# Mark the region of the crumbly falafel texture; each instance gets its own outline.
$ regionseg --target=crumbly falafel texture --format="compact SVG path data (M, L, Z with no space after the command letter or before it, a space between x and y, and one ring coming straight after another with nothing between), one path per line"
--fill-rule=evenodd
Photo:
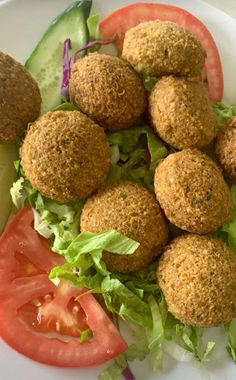
M201 148L209 144L215 136L215 117L206 87L202 82L185 78L181 78L172 76L168 76L160 79L154 87L149 98L149 110L151 122L154 130L165 142L177 149L192 148Z
M168 238L168 230L166 221L157 201L154 195L150 193L147 189L135 183L127 181L122 181L101 189L97 193L87 200L81 214L81 231L84 232L90 231L95 233L113 229L139 242L141 246L131 255L122 255L106 252L103 253L103 258L110 270L116 272L128 273L137 271L145 267L152 260L154 256L159 255Z
M205 60L206 54L201 44L194 35L172 22L168 21L155 20L141 23L134 27L129 29L125 34L122 53L122 57L129 62L137 72L152 76L158 76L173 74L184 76L196 76L201 75Z
M186 234L173 240L166 249L159 262L157 272L158 282L162 290L166 300L169 311L178 319L182 322L197 327L211 327L226 323L236 316L236 257L229 247L218 238L211 236L203 236L190 234Z
M210 232L216 229L225 222L231 219L233 207L231 192L222 175L220 168L206 155L195 149L186 149L179 152L171 154L158 165L155 172L154 181L154 185L156 196L169 221L181 229L194 233L203 234Z
M215 147L216 155L226 177L236 185L236 117L234 117L228 125L222 128L217 136Z
M39 88L36 82L23 66L9 55L0 52L0 120L1 118L0 127L0 143L14 142L18 137L22 138L25 134L27 129L28 123L33 122L39 115L41 103L41 98Z
M40 191L44 196L63 202L72 201L86 197L96 190L104 181L108 173L110 162L110 151L108 141L103 129L79 111L56 111L46 113L34 123L30 126L21 149L21 154L23 169L26 177L36 189Z
M138 75L128 63L117 57L96 53L92 53L87 56L77 60L73 66L69 86L69 92L71 101L83 112L100 125L111 130L116 130L130 127L144 112L146 105L146 93L142 81Z

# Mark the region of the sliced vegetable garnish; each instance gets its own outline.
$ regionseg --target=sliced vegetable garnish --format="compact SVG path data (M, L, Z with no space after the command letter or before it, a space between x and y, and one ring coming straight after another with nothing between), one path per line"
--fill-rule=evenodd
M70 39L72 46L72 55L80 47L85 45L89 39L89 35L86 21L89 16L92 2L91 0L79 0L70 5L67 9L54 20L53 20L48 29L44 34L26 62L25 65L28 70L36 80L39 86L42 98L41 113L43 113L57 106L61 103L61 93L60 89L62 74L62 68L61 61L63 49L63 44L66 39ZM80 52L83 56L84 51Z
M119 9L107 16L100 22L100 32L103 39L111 39L117 36L117 45L120 50L122 50L122 43L125 32L132 27L142 22L156 19L167 20L174 22L191 32L198 38L206 52L207 56L205 66L210 98L214 101L220 101L223 96L223 72L219 53L212 35L203 23L190 13L183 9L172 5L151 3L135 3Z
M96 300L86 289L74 287L71 283L62 280L57 287L48 279L48 273L53 266L64 262L64 258L50 251L49 242L38 235L33 228L33 212L29 206L20 211L7 227L0 239L0 271L1 275L0 298L0 334L3 340L15 349L32 359L48 364L66 367L81 367L99 364L116 356L126 349L127 345L110 319ZM53 332L52 336L44 335Z

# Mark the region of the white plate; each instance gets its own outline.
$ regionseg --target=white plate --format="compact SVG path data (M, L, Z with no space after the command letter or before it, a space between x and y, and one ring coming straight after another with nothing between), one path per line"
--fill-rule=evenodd
M0 50L11 54L20 61L24 61L52 19L72 2L67 0L0 0L0 33L1 37ZM190 11L204 22L212 33L218 45L223 63L225 82L225 100L232 103L236 103L236 78L235 74L236 58L236 21L222 12L198 0L181 0L165 1L161 3L173 3ZM135 363L132 367L137 380L184 380L182 379L200 380L204 378L214 380L236 380L236 367L229 358L224 347L224 335L221 329L210 329L209 333L212 339L218 341L218 347L206 367L206 371L200 371L185 364L179 364L170 358L166 357L163 374L153 374L150 370L147 361ZM95 380L98 374L106 365L95 368L85 369L64 369L43 365L32 361L19 354L7 346L4 342L0 341L0 380L25 380L29 378L36 380ZM94 0L93 12L98 12L103 16L114 9L136 1L128 0L113 1L109 0Z

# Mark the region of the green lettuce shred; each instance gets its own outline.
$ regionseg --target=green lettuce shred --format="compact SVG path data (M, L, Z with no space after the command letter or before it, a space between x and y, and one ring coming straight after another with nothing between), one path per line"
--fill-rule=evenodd
M145 125L137 125L125 130L114 132L108 132L107 134L112 152L112 161L107 181L107 183L112 183L118 180L132 180L141 184L147 187L152 191L153 189L153 179L155 167L161 159L167 156L168 152L166 147L152 131L150 128Z
M233 215L231 221L225 223L216 231L216 235L228 244L235 253L236 253L236 185L231 186L231 192L233 200Z
M217 103L213 103L213 109L215 114L217 127L220 128L222 127L230 121L230 119L236 115L236 105L227 105L221 102L215 102Z
M111 273L107 268L101 254L105 250L119 254L126 252L132 254L138 247L137 243L113 231L109 231L101 234L82 233L76 237L64 252L67 263L52 269L50 279L54 281L63 278L71 281L75 286L87 288L101 299L108 310L126 322L130 328L134 341L124 353L115 359L114 363L100 375L100 379L114 379L123 372L129 361L142 360L148 356L154 371L162 368L162 361L165 350L165 343L172 341L180 351L190 353L192 358L199 362L203 362L210 354L214 347L214 342L209 342L204 346L202 342L202 331L182 324L169 314L163 297L156 280L156 262L151 263L148 267L141 271L129 274Z
M235 363L236 363L236 318L235 318L225 325L225 329L227 336L226 348L229 354Z
M145 88L147 92L151 92L153 88L160 78L149 76L144 76L143 79L143 83Z

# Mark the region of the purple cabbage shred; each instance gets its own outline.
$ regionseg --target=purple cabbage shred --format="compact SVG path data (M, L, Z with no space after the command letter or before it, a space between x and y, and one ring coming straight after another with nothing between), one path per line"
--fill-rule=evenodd
M67 101L68 99L68 91L69 81L71 73L71 69L77 58L77 55L82 52L92 48L93 47L97 45L102 46L102 45L106 45L111 43L114 42L114 39L110 40L94 40L89 42L85 45L76 51L70 58L69 53L69 52L72 48L71 40L68 37L64 42L63 52L62 59L62 73L61 90L61 94Z
M131 370L129 366L127 364L127 366L124 370L122 374L123 374L123 377L127 380L135 380L135 377Z
M72 48L71 41L69 38L64 41L63 55L62 58L62 75L61 88L61 92L62 96L66 99L68 99L68 88L70 76L70 65L69 50Z

